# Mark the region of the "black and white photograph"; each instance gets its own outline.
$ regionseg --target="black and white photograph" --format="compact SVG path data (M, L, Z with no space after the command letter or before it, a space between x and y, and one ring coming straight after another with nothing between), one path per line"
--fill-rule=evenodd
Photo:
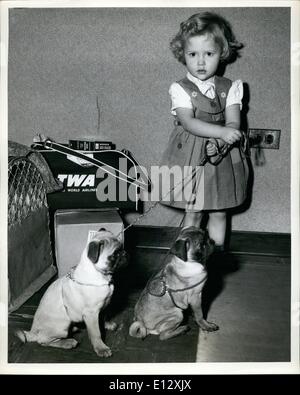
M300 64L299 1L170 2L30 1L2 1L1 6L1 190L0 211L2 232L0 278L1 374L105 374L277 374L299 374L299 109L299 68Z

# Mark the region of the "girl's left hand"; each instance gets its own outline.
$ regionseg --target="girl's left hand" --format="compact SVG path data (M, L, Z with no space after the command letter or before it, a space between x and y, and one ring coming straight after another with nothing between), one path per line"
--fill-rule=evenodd
M213 156L217 154L217 148L215 144L213 142L209 141L209 142L206 146L206 152L208 156Z

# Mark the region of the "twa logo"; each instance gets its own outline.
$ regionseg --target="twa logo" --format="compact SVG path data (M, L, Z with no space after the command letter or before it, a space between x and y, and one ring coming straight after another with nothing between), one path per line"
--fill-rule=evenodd
M94 187L95 185L95 175L91 174L87 175L88 174L59 174L58 177L60 181L64 183L67 187Z

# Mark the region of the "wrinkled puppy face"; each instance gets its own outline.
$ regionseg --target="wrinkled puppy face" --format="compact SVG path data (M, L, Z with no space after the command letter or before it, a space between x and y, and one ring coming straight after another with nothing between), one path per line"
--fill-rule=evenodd
M172 245L171 252L184 261L193 261L198 262L205 265L214 248L214 241L209 238L207 231L202 230L195 227L190 227L181 231L178 238L173 246Z
M90 261L94 264L96 269L104 274L111 274L119 268L127 263L127 255L123 248L122 244L111 232L101 229L93 238L90 242L87 247L87 256Z

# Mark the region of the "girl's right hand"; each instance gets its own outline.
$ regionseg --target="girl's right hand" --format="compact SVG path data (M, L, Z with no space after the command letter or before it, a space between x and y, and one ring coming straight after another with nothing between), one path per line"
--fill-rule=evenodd
M226 126L228 127L224 127L224 129L221 138L225 143L229 144L233 144L241 139L242 135L240 131L239 130Z

